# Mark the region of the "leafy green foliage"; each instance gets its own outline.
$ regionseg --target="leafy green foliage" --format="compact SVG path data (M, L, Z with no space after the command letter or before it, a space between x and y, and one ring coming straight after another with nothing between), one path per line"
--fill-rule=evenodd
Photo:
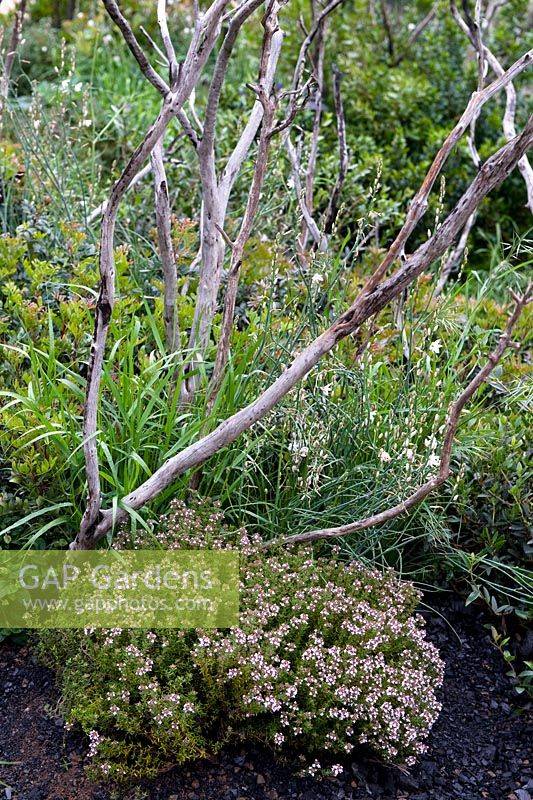
M291 354L336 317L380 259L430 161L476 85L475 66L444 2L430 25L411 47L409 35L431 6L427 0L391 5L394 58L380 16L359 0L337 9L328 33L341 72L351 162L329 254L310 259L309 270L295 267L294 241L301 224L283 147L274 141L262 207L244 259L230 367L216 405L206 421L202 397L188 409L178 407L179 371L163 345L161 286L149 179L128 194L117 224L117 303L108 343L110 356L103 379L99 442L104 501L109 508L173 454L255 397L287 364ZM85 495L81 425L86 369L97 287L97 235L85 223L157 114L161 98L144 79L103 9L82 1L75 20L64 21L66 6L39 0L31 8L0 144L0 381L0 544L7 547L65 545L79 526ZM531 264L531 242L514 234L527 223L523 183L516 173L482 205L460 285L435 304L426 274L406 299L401 333L390 311L381 314L366 351L354 358L370 331L343 345L263 423L213 459L202 471L201 491L220 498L231 521L267 538L360 518L404 497L434 469L445 408L504 326L508 285ZM517 327L516 338L524 344L505 360L461 427L455 449L455 475L448 490L392 524L351 537L343 546L348 555L434 583L448 580L496 609L505 606L527 617L531 607L530 457L527 336L530 315ZM179 314L183 345L192 322L196 275L190 270L198 245L199 180L195 154L182 138L167 165L174 213L173 234L181 292ZM233 146L254 99L245 84L256 79L260 25L249 24L237 44L223 92L217 131L217 156L221 164ZM531 43L526 0L510 0L499 11L488 42L506 67ZM328 53L315 199L317 210L325 208L339 167L330 79L332 55ZM433 228L475 172L464 142L449 159L441 192L434 191L426 219ZM309 24L309 4L291 1L282 11L286 36L278 80L287 88L301 36L299 17ZM486 106L477 123L477 144L484 157L500 143L504 94ZM254 157L253 149L232 194L226 229L233 235L239 223ZM142 527L177 495L185 496L190 475L185 475L148 510L131 514L132 526ZM121 5L141 39L140 25L156 35L155 11L130 0ZM310 103L297 118L305 156L314 112ZM171 30L189 27L188 8L169 6ZM196 105L205 108L207 80L198 87ZM411 243L424 240L426 225L419 225ZM209 375L215 351L211 348L202 369ZM509 252L502 250L502 241L515 241ZM181 56L187 39L175 42ZM64 23L56 29L55 7ZM520 93L528 77L515 81Z
M509 649L511 638L500 633L494 626L490 626L493 643L500 652L505 662L509 668L507 675L513 683L515 692L519 695L526 694L533 699L533 661L523 661L523 668L517 665L517 660L515 655Z

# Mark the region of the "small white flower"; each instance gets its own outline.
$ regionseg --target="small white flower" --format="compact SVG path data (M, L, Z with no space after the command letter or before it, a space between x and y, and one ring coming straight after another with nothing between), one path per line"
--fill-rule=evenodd
M434 453L432 453L429 458L427 464L428 462L428 466L433 468L439 466L440 464L440 458Z
M82 121L82 123L84 127L91 127L92 125L93 124L91 119L87 119Z
M442 347L442 343L440 339L436 339L430 344L429 348L430 352L434 353L435 354L439 354Z
M10 13L15 9L17 4L17 0L1 0L0 5L0 15L6 15Z
M81 91L83 85L81 81L77 83L76 83L73 88L74 92L78 92L77 93Z
M410 448L409 447L406 451L406 456L408 461L411 462L413 461L414 457L414 451Z
M311 279L311 282L313 286L318 286L323 283L324 279L324 276L319 273L314 273Z
M380 460L384 463L387 463L391 461L391 457L389 453L382 448L379 452L379 456Z

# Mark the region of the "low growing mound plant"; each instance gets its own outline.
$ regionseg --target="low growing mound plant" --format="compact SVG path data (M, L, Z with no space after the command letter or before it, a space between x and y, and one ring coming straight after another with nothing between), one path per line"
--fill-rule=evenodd
M356 562L346 563L333 558L314 558L312 549L264 550L260 538L251 540L244 530L232 535L223 525L220 509L198 499L188 507L177 500L155 530L136 537L135 547L192 548L241 548L241 626L223 630L122 630L48 631L39 643L42 657L59 672L68 724L78 723L89 736L94 773L120 779L153 775L170 763L179 763L209 753L236 739L253 739L278 749L287 748L309 755L311 775L322 767L337 772L343 768L335 762L357 750L370 751L384 760L412 766L425 749L425 740L441 708L435 694L443 679L443 665L434 646L426 640L422 618L414 613L420 596L410 583L401 582L392 571L382 574ZM129 546L123 533L115 546Z

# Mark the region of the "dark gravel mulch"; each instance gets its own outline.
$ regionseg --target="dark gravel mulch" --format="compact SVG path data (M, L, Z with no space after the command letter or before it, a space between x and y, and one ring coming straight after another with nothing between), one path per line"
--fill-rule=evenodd
M0 800L339 800L379 798L394 800L533 800L533 716L531 704L518 700L505 676L505 668L477 613L457 600L449 600L438 609L453 625L454 630L437 614L428 614L428 631L448 665L442 695L443 711L433 730L428 754L409 776L376 763L346 762L343 776L319 780L298 777L298 763L278 764L269 752L253 749L229 751L215 760L177 768L132 790L92 784L84 775L85 740L64 730L58 707L58 693L51 673L35 662L28 647L18 647L5 643L0 646L0 781ZM1 765L2 760L20 762L14 765Z

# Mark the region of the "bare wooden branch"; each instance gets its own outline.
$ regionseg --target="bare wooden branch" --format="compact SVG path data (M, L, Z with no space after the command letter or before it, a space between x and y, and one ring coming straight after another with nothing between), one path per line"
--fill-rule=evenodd
M299 89L286 91L282 94L282 98L292 98L289 108L283 120L278 123L272 131L272 135L276 135L285 131L290 128L299 113L305 106L308 100L312 87L312 80L308 79Z
M386 0L379 0L382 19L387 39L387 45L390 58L394 60L395 56L395 47L392 22L391 24L388 8L387 10Z
M490 0L487 7L485 14L485 18L487 27L490 27L495 17L497 12L500 8L506 4L507 0Z
M474 18L471 17L468 4L468 0L462 0L465 13L471 33L472 38L475 43L476 54L478 67L478 84L477 88L478 92L483 89L485 73L485 65L481 27L481 0L475 0L475 7ZM468 144L474 164L478 169L481 163L481 158L478 151L476 143L476 125L480 110L474 116L470 124L470 130L467 139Z
M505 351L510 346L513 329L526 304L532 301L531 286L516 302L515 307L507 323L505 330L499 338L496 347L489 355L484 365L452 404L448 412L446 427L442 448L438 473L414 491L408 498L396 505L376 514L354 522L335 527L313 530L305 533L288 536L282 539L282 544L306 543L345 536L350 534L386 523L404 514L424 500L427 496L447 481L451 473L450 464L453 442L455 438L461 413L467 404L501 359ZM273 540L264 544L268 548L280 540Z
M166 0L158 0L157 5L157 15L158 23L169 67L169 74L170 86L175 88L179 75L179 67L174 48L168 28L166 8Z
M328 17L325 17L319 29L316 38L315 52L313 60L313 77L315 89L312 99L314 111L313 125L305 175L305 204L311 215L313 214L314 204L314 186L317 163L319 139L321 129L324 88L324 67L325 49ZM308 227L304 223L300 237L300 251L305 251L309 232ZM316 2L313 0L312 6L314 19L317 15Z
M263 20L264 32L258 89L258 93L264 110L254 172L245 210L238 235L231 247L230 267L228 272L222 325L213 372L208 389L208 414L212 407L223 377L230 349L231 333L233 326L237 291L244 250L252 231L253 225L259 206L261 192L266 174L271 134L276 108L275 98L271 94L271 84L268 73L274 37L278 30L278 17L280 6L277 0L272 0Z
M504 73L480 92L474 92L466 108L458 122L446 139L436 156L420 188L412 200L404 224L378 268L363 288L363 293L370 293L387 272L394 262L404 254L405 245L417 224L426 212L429 194L449 155L483 105L500 90L531 65L533 58L533 49L526 53L519 59Z
M167 55L163 52L159 46L154 40L147 30L142 25L138 27L142 33L150 44L154 50L160 57L165 67L169 68L170 64Z
M189 98L188 103L192 119L195 125L201 136L203 136L203 126L199 118L196 110L195 101L195 90L193 89Z
M135 36L128 22L121 12L115 0L103 0L109 15L119 28L128 47L137 61L142 72L150 83L158 90L163 97L169 92L170 88L157 72L153 68ZM179 68L174 49L168 30L166 15L165 0L158 0L158 21L166 53L166 60L171 78L172 88L175 90L179 75ZM176 116L189 139L196 149L199 143L198 137L183 108L178 108L176 112ZM156 45L148 35L144 32L147 37L156 50L160 52ZM90 220L98 217L95 210L90 216Z
M261 4L261 0L247 0L233 16L216 61L207 99L201 146L201 157L205 158L213 149L217 114L223 85L232 52L240 30L247 20Z
M344 111L341 92L341 85L342 75L335 64L333 67L334 78L333 82L335 111L337 124L337 132L339 147L339 168L335 184L324 216L323 227L326 237L330 234L336 219L338 210L338 205L345 179L347 174L349 163L349 156L346 138L346 129Z
M117 214L121 199L141 166L165 131L172 116L172 104L173 98L170 94L165 101L159 116L131 158L127 166L113 188L102 219L99 260L100 274L100 291L96 306L96 314L95 325L87 372L87 376L83 431L85 460L88 489L88 499L80 530L82 536L92 529L100 514L101 496L97 442L97 423L98 401L105 348L108 328L114 306L115 290L114 234Z
M450 9L455 21L474 47L483 49L483 59L478 57L478 63L488 64L495 74L500 78L504 73L504 69L492 52L483 42L481 37L480 12L479 4L476 2L476 23L468 16L466 21L461 17L454 0L450 0ZM467 221L458 243L450 252L444 260L441 266L441 273L434 291L434 297L440 296L450 276L457 271L464 256L469 236L477 216L475 211ZM506 96L506 106L503 121L503 129L506 140L510 142L516 135L516 129L514 120L517 100L516 93L512 80L505 86ZM518 168L521 173L525 183L528 200L527 205L533 214L533 171L526 153L518 162ZM475 126L476 116L470 124L469 145L474 163L478 169L481 162L475 143Z
M222 204L227 204L237 176L255 138L263 117L263 106L258 98L254 104L247 123L227 162L220 175L218 189ZM266 91L270 92L273 86L275 74L281 51L283 37L281 32L277 32L273 39L266 75L265 83Z
M309 50L315 39L321 29L325 19L344 1L342 0L331 0L316 17L310 30L301 44L296 64L293 75L291 90L288 94L291 99L289 110L286 116L289 119L294 117L298 103L299 96L302 89L302 78Z
M231 191L236 178L249 152L263 118L264 109L261 101L256 99L247 123L218 180L215 167L214 132L217 110L224 79L237 34L244 23L260 4L259 0L247 0L232 20L216 64L209 95L201 145L198 150L200 173L202 184L201 237L200 253L198 259L200 265L195 312L189 341L191 377L182 383L181 402L190 402L199 382L198 376L194 374L195 360L195 350L203 353L208 343L219 289L224 252L224 238L220 232L223 228ZM283 39L281 31L277 30L273 35L265 70L265 90L268 94L272 88Z
M99 260L100 276L100 291L96 306L95 326L88 364L83 426L84 452L88 492L87 504L82 520L77 540L82 546L92 538L94 529L101 516L101 490L97 441L97 425L98 401L108 328L114 306L115 288L114 233L119 205L131 182L165 132L172 118L177 115L190 95L215 44L220 22L220 16L229 0L214 0L208 11L198 20L181 73L181 79L175 91L171 90L165 95L159 115L134 153L112 190L102 218ZM139 62L139 57L131 31L113 0L105 0L110 6L125 40ZM145 68L150 75L151 66Z
M202 138L198 150L199 164L202 187L201 236L201 255L195 311L189 342L189 348L192 354L196 349L203 353L208 345L220 283L221 272L224 255L224 242L218 230L223 229L229 191L226 199L221 195L215 164L215 127L222 88L232 52L240 30L247 20L261 4L262 0L246 0L233 16L216 61L207 99ZM197 375L189 380L182 397L183 401L190 401L198 382ZM241 156L244 160L259 126L262 115L262 108L253 135L246 143L246 148ZM194 360L190 368L194 371Z
M481 30L481 0L475 0L475 6L474 17L471 16L468 0L462 0L462 6L469 32L475 48L478 65L478 91L482 91L484 80L484 51Z
M533 116L522 133L495 153L481 168L478 174L447 218L443 221L432 237L406 258L396 273L369 290L361 292L346 312L332 325L295 357L291 365L255 400L218 425L214 430L169 459L149 478L123 499L117 512L99 510L91 525L84 525L71 546L74 550L92 548L114 525L127 517L125 508L138 509L149 502L187 470L197 468L215 453L234 441L261 419L318 363L322 356L331 351L340 340L359 329L362 323L379 312L383 308L444 253L462 229L466 221L487 194L504 180L533 142ZM157 129L157 140L162 133Z
M137 61L142 72L150 83L164 96L169 92L169 87L166 83L151 65L134 34L128 22L121 12L116 0L103 0L107 12L113 21L120 30L126 44Z
M505 87L506 95L506 106L503 121L503 129L506 140L509 141L516 136L515 117L517 98L516 92L513 82L509 81ZM527 195L527 205L533 215L533 169L526 154L517 165L525 184ZM460 15L454 0L450 0L450 9L455 21L463 32L470 40L473 46L477 47L477 40L473 35L469 26ZM482 43L484 58L498 78L505 74L503 67L495 55L486 45ZM497 6L502 4L492 4Z
M312 248L321 252L326 252L328 244L328 238L321 229L314 216L314 185L317 161L324 89L324 68L325 40L329 16L339 3L331 3L319 14L317 4L313 1L313 25L302 44L294 72L291 91L286 94L290 99L286 119L273 130L273 134L287 130L284 140L291 166L291 175L296 195L302 216L302 231L298 240L297 253L302 266L306 266L308 262L306 251L309 236L313 239ZM305 171L302 167L303 133L297 147L292 144L290 133L290 127L300 108L302 96L306 97L306 93L310 93L314 107L313 124ZM300 86L306 57L311 62L312 81ZM311 45L316 40L315 54L311 56ZM313 84L313 91L307 88L309 83ZM302 188L302 172L304 176L304 185ZM336 112L339 106L335 100ZM305 27L301 21L302 28L305 33ZM341 178L340 186L345 177Z
M108 205L109 199L105 199L101 204L91 211L87 217L87 225L91 225L101 218ZM138 171L129 184L128 189L132 188L142 181L146 176L152 172L152 165L149 161L143 168ZM174 148L181 137L187 134L185 133L183 120L178 112L175 117L180 121L181 129L179 134L171 141L167 153L167 157L172 155ZM197 140L196 133L193 129L193 145Z
M155 205L158 242L164 280L164 318L167 348L168 352L174 352L178 350L180 341L179 332L179 324L177 308L177 272L171 233L171 211L168 190L168 186L163 157L163 137L156 144L151 154L151 161L154 177Z
M483 164L475 178L451 212L443 221L430 239L418 247L414 254L406 256L398 270L368 293L363 289L348 312L343 315L350 330L354 320L365 309L365 316L369 308L379 310L384 297L391 299L406 288L423 270L443 255L462 230L469 217L480 204L483 198L506 178L522 156L533 145L533 115L519 136L505 145Z
M325 242L318 225L312 215L311 209L308 207L307 202L306 194L302 186L300 173L301 169L301 161L297 151L292 142L290 134L285 137L285 144L291 165L291 175L294 187L304 222L316 245L319 250L325 250Z

